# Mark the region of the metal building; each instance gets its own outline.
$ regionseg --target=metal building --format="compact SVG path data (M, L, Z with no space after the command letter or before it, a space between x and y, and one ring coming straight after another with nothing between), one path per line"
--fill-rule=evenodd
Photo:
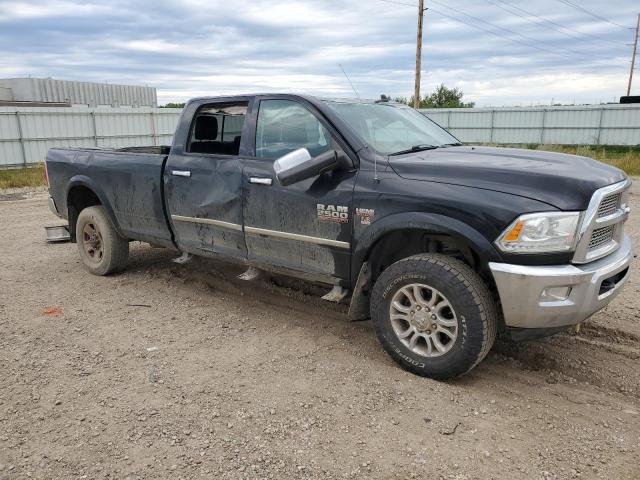
M140 107L144 106L153 107L157 106L157 98L156 89L152 87L58 80L50 78L11 78L9 79L0 79L0 102L10 102L19 103L26 102L42 104L53 103L81 106L97 107L101 106L122 107Z

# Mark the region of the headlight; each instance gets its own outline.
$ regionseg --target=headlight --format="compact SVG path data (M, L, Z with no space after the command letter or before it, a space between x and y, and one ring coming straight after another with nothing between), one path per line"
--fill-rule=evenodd
M497 246L504 252L511 253L536 253L565 252L573 250L575 246L576 234L580 217L580 212L544 212L542 213L526 214L521 216L506 229L496 242Z

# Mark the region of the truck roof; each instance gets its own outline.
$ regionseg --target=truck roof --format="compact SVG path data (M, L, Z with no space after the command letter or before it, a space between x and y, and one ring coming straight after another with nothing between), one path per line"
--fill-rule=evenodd
M190 99L189 102L196 101L214 101L222 99L228 99L232 98L236 99L243 98L250 98L258 96L295 97L306 99L315 103L320 102L352 103L367 104L380 103L381 99L369 99L345 97L323 97L304 94L283 92L273 92L269 93L261 93L245 94L225 95L207 96L197 97ZM385 101L385 103L398 103L391 100Z

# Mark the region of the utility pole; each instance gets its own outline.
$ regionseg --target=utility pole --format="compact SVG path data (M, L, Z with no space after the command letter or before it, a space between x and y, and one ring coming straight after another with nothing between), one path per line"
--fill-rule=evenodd
M635 37L634 44L633 53L630 72L627 92L627 96L631 96L631 90L633 77L635 66L635 62L638 42L640 26L640 14L638 14L637 24L635 32Z
M416 54L415 86L414 91L414 108L418 109L420 105L420 94L421 72L421 64L423 20L424 10L425 12L424 4L424 0L419 0L418 11L417 43Z

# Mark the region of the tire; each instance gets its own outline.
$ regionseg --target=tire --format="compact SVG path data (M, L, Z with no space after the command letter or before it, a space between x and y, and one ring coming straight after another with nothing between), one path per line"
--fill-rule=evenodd
M450 379L467 373L483 360L490 350L496 337L497 317L496 306L486 285L476 273L461 261L440 254L418 254L399 261L388 267L377 280L372 291L371 314L378 338L389 355L405 369L418 375L440 380Z
M119 235L113 226L103 206L93 206L83 209L79 214L76 225L76 240L81 260L88 271L95 275L103 276L122 269L127 263L129 252L129 244L128 240Z

